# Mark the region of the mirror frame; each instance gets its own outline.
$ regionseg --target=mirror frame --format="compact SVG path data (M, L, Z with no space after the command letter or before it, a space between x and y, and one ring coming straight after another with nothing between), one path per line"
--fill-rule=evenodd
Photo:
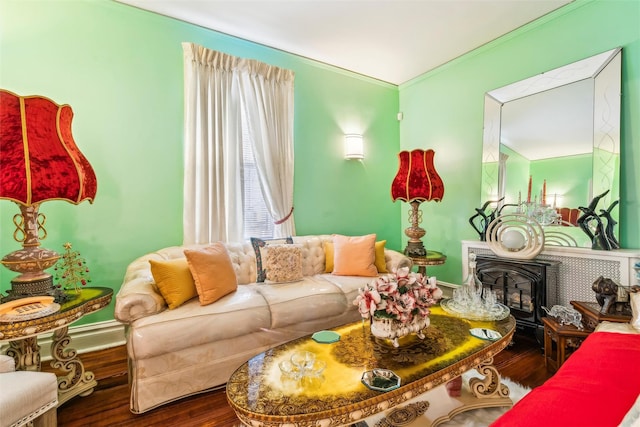
M622 49L619 47L602 53L490 91L485 94L481 188L481 202L501 199L505 194L504 171L501 167L500 144L502 109L506 103L555 88L587 79L592 81L594 92L593 132L592 137L594 152L612 153L618 156L593 155L591 193L593 197L609 190L608 194L600 200L599 208L605 209L613 202L619 199L620 161L610 164L620 155L621 76L621 63ZM615 209L613 216L617 221L619 209Z

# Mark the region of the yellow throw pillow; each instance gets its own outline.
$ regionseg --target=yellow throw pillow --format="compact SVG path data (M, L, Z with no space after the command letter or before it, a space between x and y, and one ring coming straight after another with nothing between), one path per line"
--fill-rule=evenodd
M182 258L167 260L150 260L151 270L155 282L162 296L170 309L175 309L184 303L197 295L196 289L193 278L186 259Z
M377 269L378 273L388 273L385 257L384 251L386 243L386 240L384 240L375 242L375 261L374 263ZM334 251L333 242L325 241L323 245L325 256L325 273L329 273L333 272L334 268Z
M370 235L352 237L339 235L333 235L334 255L334 264L333 275L347 275L371 277L376 276L378 272L375 265L375 234L368 234Z
M334 249L333 242L326 241L322 243L325 255L325 273L332 273L334 268Z
M388 273L386 265L385 255L384 251L386 243L386 240L383 240L375 242L375 265L377 269L378 273Z
M188 266L192 274L199 299L201 305L207 305L216 301L237 289L237 278L228 251L222 242L217 242L200 249L190 249L184 251Z

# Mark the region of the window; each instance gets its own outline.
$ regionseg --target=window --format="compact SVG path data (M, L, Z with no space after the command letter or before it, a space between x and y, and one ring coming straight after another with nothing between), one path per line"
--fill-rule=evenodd
M266 205L261 192L255 160L248 133L246 123L243 119L242 144L243 142L243 171L242 175L244 239L248 241L250 237L256 237L266 239L273 238L274 227L273 220L267 209Z

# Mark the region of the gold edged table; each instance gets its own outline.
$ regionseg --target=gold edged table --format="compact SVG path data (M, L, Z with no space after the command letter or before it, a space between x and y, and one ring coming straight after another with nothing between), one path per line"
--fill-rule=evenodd
M66 291L69 300L62 304L59 311L43 317L21 321L7 322L0 322L0 343L8 341L8 347L4 354L15 358L17 370L41 371L40 348L37 341L38 335L52 333L51 353L52 359L51 366L64 374L58 376L58 400L60 405L76 395L86 396L92 393L97 383L93 373L85 370L76 350L68 347L71 341L67 327L84 316L100 310L108 305L112 301L113 289L102 287L86 287L77 291Z
M226 386L227 400L242 422L251 427L306 427L351 425L390 411L402 404L409 404L419 397L422 401L424 417L434 426L466 410L490 407L508 407L512 405L508 388L500 382L500 376L493 364L493 357L510 343L515 329L515 320L512 316L497 322L470 321L449 315L437 305L431 308L431 325L424 330L426 337L423 341L415 336L401 338L399 349L389 342L371 336L369 321L356 322L332 329L340 335L340 339L332 343L320 343L307 336L273 348L254 357L238 368L230 378ZM299 350L312 352L327 364L322 376L292 380L282 375L278 365ZM429 392L435 393L438 386L449 382L475 368L484 378L471 378L468 385L471 392L458 398L445 396L451 402L428 404ZM363 373L378 368L391 370L402 379L399 388L385 392L371 390L360 381ZM478 339L470 334L471 328L483 328L498 331L502 337L494 341Z
M418 267L417 272L425 276L426 276L426 267L429 266L441 265L444 264L447 258L446 255L436 251L428 250L426 255L421 257L410 257L413 263L413 265Z

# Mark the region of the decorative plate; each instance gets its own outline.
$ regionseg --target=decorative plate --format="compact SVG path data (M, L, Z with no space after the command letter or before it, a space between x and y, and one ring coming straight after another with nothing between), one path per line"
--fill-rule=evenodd
M0 305L0 322L10 322L23 321L47 316L60 310L60 305L53 302L55 297L49 296L34 296L13 300Z
M383 369L373 369L373 370L364 372L361 379L362 383L370 389L373 390L387 392L399 388L401 383L400 377L391 370Z
M482 328L474 328L470 330L471 335L477 338L485 340L494 341L502 338L502 335L498 332L494 330L490 329Z
M324 331L319 331L313 334L312 337L313 340L319 343L332 343L336 342L340 340L340 335L333 331L322 330Z

